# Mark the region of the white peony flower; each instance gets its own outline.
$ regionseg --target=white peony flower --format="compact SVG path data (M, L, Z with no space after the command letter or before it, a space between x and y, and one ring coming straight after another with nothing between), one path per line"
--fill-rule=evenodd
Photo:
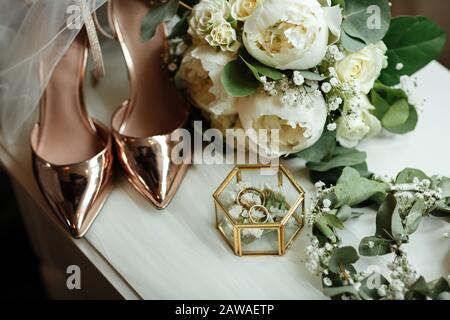
M236 114L235 103L235 98L228 95L222 84L220 77L222 71L225 65L230 61L236 58L233 55L227 52L218 51L206 45L202 45L189 50L184 57L179 70L176 76L176 80L181 87L185 88L196 106L215 115L231 115Z
M259 129L279 129L278 141L276 137L270 137L270 130L268 133L270 142L258 141L258 137L249 134L249 139L257 145L270 157L277 157L298 152L311 146L319 139L323 131L327 116L327 109L325 101L322 95L308 94L306 98L298 101L293 105L286 104L280 95L274 96L269 96L265 93L256 93L248 97L236 99L236 106L243 129L246 130L255 129L257 134ZM271 150L272 142L279 145L278 150Z
M331 34L336 33L334 38L339 37L339 33L342 17L339 6L331 7L322 7L317 0L264 0L245 21L243 32L243 41L246 48L251 55L264 64L282 70L292 69L303 70L317 66L324 58L327 52Z
M235 19L240 21L244 21L251 15L258 5L262 3L264 1L262 0L231 0L231 16Z
M370 45L358 52L349 54L342 60L337 63L335 68L339 77L342 82L357 82L363 94L368 94L373 87L375 82L380 75L382 69L387 67L387 58L386 54L387 48L383 42L380 42L376 45Z
M227 128L228 129L236 129L241 128L239 118L237 114L229 115L215 115L209 112L203 110L202 114L207 120L211 127L220 130L225 136Z
M338 142L345 148L353 148L357 146L361 140L370 137L377 135L381 131L382 127L380 121L369 112L375 108L371 104L366 95L357 96L357 105L351 106L351 102L346 102L344 105L344 114L336 121L337 129L336 133Z

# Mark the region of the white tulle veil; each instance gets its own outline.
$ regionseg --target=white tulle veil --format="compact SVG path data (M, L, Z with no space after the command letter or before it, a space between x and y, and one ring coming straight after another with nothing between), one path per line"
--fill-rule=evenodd
M21 131L24 123L33 112L37 105L54 67L66 51L79 31L79 26L83 24L83 14L92 13L107 0L0 0L0 128L3 136L7 142L13 142ZM40 65L45 66L45 70L39 71ZM74 21L78 26L69 23Z

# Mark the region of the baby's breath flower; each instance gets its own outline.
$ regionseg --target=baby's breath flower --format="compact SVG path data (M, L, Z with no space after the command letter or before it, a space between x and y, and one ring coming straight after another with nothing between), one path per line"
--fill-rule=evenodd
M319 181L315 183L315 187L316 189L320 189L324 187L325 187L325 183L321 181Z
M269 91L269 95L272 96L276 96L278 93L279 92L275 89L273 89Z
M327 126L327 130L332 132L336 130L337 126L337 124L333 122L334 123L329 123Z
M341 52L339 52L334 55L334 59L339 62L340 61L342 61L345 57L345 55Z
M332 286L332 282L330 278L326 277L324 277L323 280L324 285L329 287Z
M338 79L338 75L336 69L333 67L329 67L328 72L329 72L331 77L336 78Z
M267 92L269 92L275 89L275 82L271 81L268 81L262 84L264 84L264 90Z
M286 79L282 79L280 82L280 89L284 92L288 90L289 88L289 81Z
M329 48L329 53L333 55L334 55L339 52L340 52L337 46L335 45L331 45Z
M168 66L168 70L172 72L176 71L177 69L177 64L176 64L172 62L172 64L171 62Z
M300 86L304 84L305 82L305 80L302 74L298 71L294 71L293 74L293 81L295 85Z
M326 82L324 82L321 87L322 91L326 94L330 92L331 92L332 88L332 85L330 83Z
M330 84L334 87L338 86L340 82L336 77L334 77L330 79Z

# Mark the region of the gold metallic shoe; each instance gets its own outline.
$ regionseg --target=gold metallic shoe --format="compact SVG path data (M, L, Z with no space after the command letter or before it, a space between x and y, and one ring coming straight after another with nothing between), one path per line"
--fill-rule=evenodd
M164 26L160 25L153 39L143 44L140 40L140 26L142 18L149 10L149 1L143 0L110 0L109 5L109 13L113 31L121 46L128 68L130 83L130 98L121 105L112 118L113 133L119 160L131 184L158 209L163 209L169 204L180 184L187 169L187 164L176 165L172 162L170 157L173 146L169 135L176 129L184 127L188 121L190 108L181 97L171 81L166 68L162 62L162 55L166 52L167 46L165 35Z
M34 173L40 189L53 211L66 226L73 237L78 238L84 235L96 217L110 192L112 188L112 164L113 160L112 141L110 133L103 125L90 119L85 108L82 90L82 85L85 72L88 52L88 39L85 29L81 30L66 54L56 66L41 100L39 122L33 129L31 135L31 142Z

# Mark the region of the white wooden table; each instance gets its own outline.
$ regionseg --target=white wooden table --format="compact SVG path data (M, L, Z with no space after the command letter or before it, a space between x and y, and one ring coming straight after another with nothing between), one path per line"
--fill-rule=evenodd
M74 240L69 237L51 213L38 190L32 174L28 136L31 120L18 142L13 146L0 143L0 160L13 179L21 210L34 247L40 257L42 273L53 297L81 298L122 297L131 299L322 299L320 280L308 274L301 261L305 257L304 248L308 241L305 231L284 257L235 257L215 228L212 193L232 167L221 165L212 166L198 165L191 167L172 204L163 212L157 211L134 191L119 171L116 175L116 186L106 204L84 239ZM420 121L416 131L403 137L386 134L361 144L360 149L367 151L369 168L372 172L393 175L406 167L417 167L430 174L450 175L450 72L434 61L418 74L419 84L417 95L427 100L420 112ZM448 220L429 218L422 225L408 248L411 259L418 271L430 280L450 273L450 259L449 240L444 239L443 234L449 231ZM96 90L86 89L87 101L94 115L107 124L114 110L127 95L127 81L122 59L114 43L105 43L107 75ZM374 234L375 212L368 210L366 215L348 223L343 242L356 245L363 236ZM72 264L80 265L82 272L82 291L69 291L66 287L66 267ZM286 163L307 191L307 196L313 196L312 189L302 160L291 160ZM361 265L379 264L381 259L363 259Z

